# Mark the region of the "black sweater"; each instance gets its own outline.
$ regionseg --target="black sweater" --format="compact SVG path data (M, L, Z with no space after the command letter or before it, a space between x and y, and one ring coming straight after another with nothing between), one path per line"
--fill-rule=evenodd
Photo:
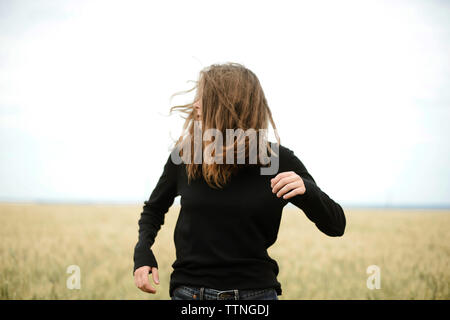
M170 297L177 285L203 286L220 290L274 288L281 295L281 286L276 277L279 271L277 262L268 256L267 250L277 239L283 207L289 202L300 208L319 230L330 236L341 236L344 232L346 221L342 207L321 190L301 162L289 148L279 145L279 169L277 174L286 171L294 171L303 179L306 189L305 193L286 200L272 193L270 179L277 175L261 175L259 166L249 166L241 169L222 190L209 187L203 178L191 181L188 185L185 164L175 165L169 156L161 176L148 201L145 201L139 222L139 236L134 253L134 270L142 266L159 267L152 251L151 247L168 211L177 195L181 196L181 207L174 233L176 256L170 281Z

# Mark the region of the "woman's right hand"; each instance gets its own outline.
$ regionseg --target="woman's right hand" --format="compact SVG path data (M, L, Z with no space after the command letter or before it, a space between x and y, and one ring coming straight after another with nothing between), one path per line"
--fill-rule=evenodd
M134 278L136 286L140 289L145 292L154 294L156 293L156 289L155 288L151 286L150 281L148 276L151 270L153 280L155 284L159 284L158 268L154 267L147 266L143 266L135 270L134 274Z

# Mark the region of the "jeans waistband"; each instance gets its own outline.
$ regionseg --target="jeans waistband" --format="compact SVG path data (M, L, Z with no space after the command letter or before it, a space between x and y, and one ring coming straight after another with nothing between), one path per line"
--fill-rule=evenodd
M203 287L183 286L179 286L184 290L188 292L194 297L198 297L199 300L238 300L241 298L255 296L259 294L263 293L269 290L276 290L272 288L262 289L257 289L243 290L237 289L225 290L221 290L210 288Z

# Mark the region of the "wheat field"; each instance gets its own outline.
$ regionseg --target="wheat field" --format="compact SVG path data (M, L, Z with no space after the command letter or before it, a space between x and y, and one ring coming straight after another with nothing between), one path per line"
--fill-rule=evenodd
M450 299L450 270L449 266L450 248L450 211L409 209L397 210L371 209L345 209L347 220L346 232L342 238L332 238L323 234L296 207L285 207L277 242L269 249L269 253L278 263L280 267L278 278L283 290L280 300L285 299ZM24 204L2 203L0 207L0 299L168 299L169 278L175 256L173 240L173 230L179 211L179 206L173 206L166 215L166 221L158 234L153 248L159 263L160 284L155 295L142 292L135 287L132 273L133 263L132 259L134 246L137 240L138 221L142 205L73 205L51 204ZM81 288L68 290L66 282L71 275L66 271L69 265L77 265L80 269ZM371 265L379 266L380 273L380 289L367 288L367 268Z

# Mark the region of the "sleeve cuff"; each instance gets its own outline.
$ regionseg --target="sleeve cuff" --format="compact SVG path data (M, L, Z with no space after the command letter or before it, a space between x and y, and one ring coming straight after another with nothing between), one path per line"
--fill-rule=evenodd
M149 249L144 251L136 250L135 251L134 255L134 259L133 276L136 269L137 269L143 266L147 266L159 268L155 257L151 249Z

